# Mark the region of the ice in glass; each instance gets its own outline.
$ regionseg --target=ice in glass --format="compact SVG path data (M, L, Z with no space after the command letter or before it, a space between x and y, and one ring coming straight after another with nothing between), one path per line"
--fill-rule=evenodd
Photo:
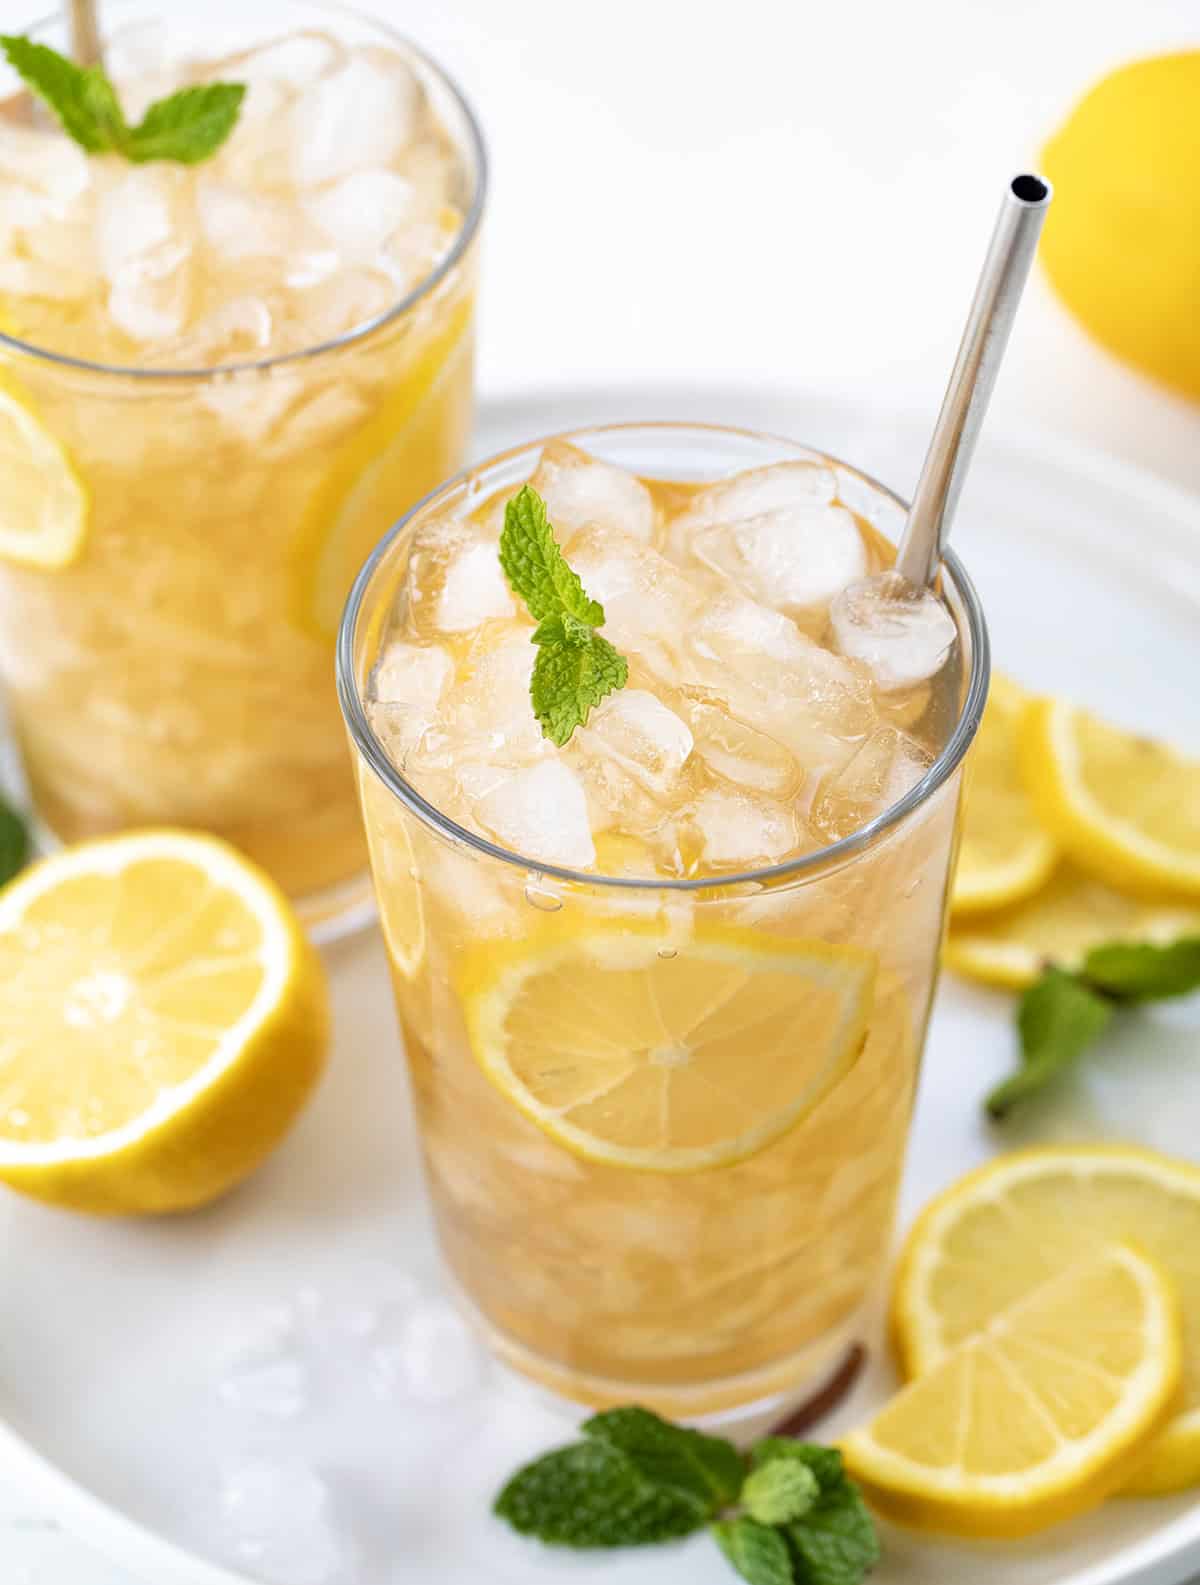
M940 594L900 601L886 576L902 511L896 499L852 469L796 446L734 431L666 425L599 430L511 453L445 490L402 523L363 571L346 613L339 659L342 695L358 759L368 837L442 1246L458 1287L503 1357L548 1386L591 1403L643 1401L667 1412L700 1414L767 1399L816 1379L856 1337L885 1258L941 936L959 793L959 767L986 691L986 640L973 592L954 563ZM544 737L529 698L534 622L507 582L497 552L505 504L527 478L544 500L567 560L604 612L603 634L629 660L628 678L560 748Z
M85 155L45 114L13 98L0 126L0 455L48 523L82 503L76 541L43 540L0 556L0 676L42 824L63 841L146 822L208 827L240 845L318 917L365 866L361 827L334 694L331 659L340 610L357 567L389 522L459 466L471 412L476 231L483 191L482 152L470 113L440 71L383 27L319 4L226 0L168 10L113 0L100 9L110 32L104 58L131 121L152 101L191 83L225 80L248 86L237 128L212 159L192 165Z

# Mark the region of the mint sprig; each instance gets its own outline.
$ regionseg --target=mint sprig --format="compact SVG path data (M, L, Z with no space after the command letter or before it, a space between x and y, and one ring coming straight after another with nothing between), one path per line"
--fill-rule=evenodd
M531 704L545 736L560 747L566 744L577 727L585 724L591 709L628 680L628 662L597 630L606 621L602 605L588 597L577 574L568 565L557 542L543 498L527 484L507 504L499 549L500 563L514 592L523 600L537 625L531 641L539 647L530 684Z
M858 1585L880 1556L874 1524L835 1449L770 1437L753 1447L748 1460L729 1442L672 1424L642 1407L628 1407L597 1414L582 1425L584 1440L544 1455L513 1475L496 1500L494 1511L521 1532L551 1544L582 1548L651 1544L678 1539L707 1526L735 1570L752 1585Z
M1020 1065L1014 1074L991 1091L984 1104L992 1121L1002 1121L1021 1103L1039 1094L1076 1063L1109 1027L1120 1008L1184 995L1200 989L1200 937L1188 937L1162 947L1148 943L1109 943L1092 948L1079 971L1068 971L1051 964L1018 1003L1017 1024L1020 1043Z
M0 796L0 888L4 885L22 869L27 861L30 847L28 828L21 816Z
M236 124L246 90L244 84L214 83L189 87L150 105L140 123L129 126L112 83L100 67L81 67L52 48L21 35L0 35L0 45L10 65L57 116L65 131L88 153L117 153L135 164L163 160L186 164L198 163L210 157L225 141Z

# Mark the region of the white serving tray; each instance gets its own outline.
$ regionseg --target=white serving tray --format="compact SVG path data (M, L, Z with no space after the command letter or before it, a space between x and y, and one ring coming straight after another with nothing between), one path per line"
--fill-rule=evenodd
M395 1585L413 1580L448 1585L730 1585L734 1577L706 1537L667 1548L600 1556L558 1554L515 1538L488 1515L491 1495L519 1461L569 1436L569 1415L500 1377L447 1315L433 1256L382 949L374 931L327 952L336 1001L336 1044L329 1078L293 1136L252 1183L217 1207L179 1222L93 1223L5 1197L0 1207L0 1474L146 1585ZM1147 475L1053 442L985 438L964 495L954 538L987 606L998 663L1026 683L1068 691L1121 720L1200 748L1200 507ZM932 1192L997 1149L1037 1139L1121 1137L1195 1154L1200 1133L1200 1045L1195 1007L1142 1015L1138 1033L1113 1036L1080 1077L999 1138L980 1121L979 1097L1012 1061L1011 999L947 981L939 994L902 1202L905 1221ZM1100 1514L1020 1545L967 1547L888 1532L877 1585L1177 1585L1200 1570L1200 1506L1190 1498L1112 1503ZM478 456L538 435L602 420L679 418L748 424L827 448L907 492L918 467L927 421L873 413L810 392L643 388L604 395L575 392L485 405L475 440ZM888 1368L877 1346L868 1372L826 1433L861 1414L888 1388ZM260 1483L266 1470L288 1479L273 1499ZM278 1510L283 1534L263 1531Z

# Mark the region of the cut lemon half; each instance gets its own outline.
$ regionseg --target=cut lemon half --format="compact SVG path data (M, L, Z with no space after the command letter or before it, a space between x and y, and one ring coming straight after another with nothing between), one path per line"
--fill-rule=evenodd
M44 425L29 402L9 378L0 380L0 503L0 560L46 569L65 567L77 557L85 536L89 503L87 493L65 448Z
M946 966L963 975L1005 988L1022 989L1033 983L1050 962L1070 971L1079 968L1091 947L1115 941L1146 942L1163 945L1200 932L1200 907L1179 903L1154 903L1127 896L1064 862L1041 889L1031 897L1006 909L953 922L944 950Z
M209 1201L241 1180L279 1140L305 1101L322 1067L328 1039L328 1006L323 970L284 897L269 879L221 841L177 830L138 832L68 848L20 875L0 897L0 1182L51 1203L97 1213L174 1212Z
M620 924L474 955L464 969L461 992L474 1054L488 1077L508 1099L562 1146L587 1159L618 1167L665 1173L693 1172L736 1162L766 1147L807 1115L857 1060L865 1042L873 999L875 959L861 950L732 929L700 931L685 942L624 920Z
M969 759L958 860L952 896L952 911L957 917L1009 905L1037 891L1048 878L1058 858L1055 841L1038 822L1018 765L1018 727L1029 697L1013 681L993 673L986 710Z
M922 1375L1069 1262L1105 1249L1113 1238L1143 1250L1170 1276L1181 1306L1184 1350L1182 1390L1171 1417L1126 1485L1139 1492L1169 1491L1200 1481L1200 1168L1141 1149L1100 1146L1030 1150L1001 1157L955 1184L927 1207L910 1233L901 1258L892 1301L891 1322L897 1353L907 1375ZM1081 1305L1074 1325L1087 1325L1089 1311Z
M882 1513L911 1525L975 1537L1027 1535L1096 1506L1119 1485L1165 1418L1181 1377L1179 1309L1169 1280L1155 1264L1131 1249L1115 1245L1069 1266L988 1319L889 1402L868 1426L851 1433L841 1444L847 1467Z
M1165 744L1119 730L1062 700L1036 700L1026 710L1021 727L1021 765L1042 819L1081 867L1126 890L1200 899L1200 760L1188 758Z

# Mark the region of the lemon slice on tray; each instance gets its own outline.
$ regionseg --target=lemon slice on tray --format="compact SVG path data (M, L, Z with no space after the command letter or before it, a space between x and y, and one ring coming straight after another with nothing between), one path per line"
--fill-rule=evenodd
M1048 1147L1007 1155L970 1174L933 1201L920 1216L904 1246L893 1294L891 1321L897 1352L907 1375L920 1377L1065 1266L1118 1240L1147 1254L1170 1278L1181 1305L1184 1349L1182 1389L1169 1421L1125 1481L1126 1489L1143 1493L1169 1491L1200 1481L1200 1167L1147 1151L1116 1146ZM1089 1323L1088 1310L1081 1305L1074 1324L1083 1331Z
M1113 1245L1067 1265L973 1327L885 1406L869 1425L851 1433L841 1444L848 1468L882 1513L919 1527L976 1537L1025 1535L1094 1507L1117 1488L1167 1414L1181 1377L1180 1316L1170 1281L1156 1265L1130 1248Z
M137 832L68 849L24 872L0 893L0 1181L52 1204L100 1213L174 1212L209 1201L242 1179L278 1142L309 1095L323 1065L330 1021L323 970L285 898L268 878L223 842L179 830Z
M707 929L684 943L624 920L614 925L477 953L467 961L460 988L474 1054L486 1075L506 1097L557 1142L580 1157L618 1167L666 1173L697 1171L738 1161L768 1146L808 1114L854 1063L863 1048L872 1009L876 967L873 956L857 949L734 929Z

